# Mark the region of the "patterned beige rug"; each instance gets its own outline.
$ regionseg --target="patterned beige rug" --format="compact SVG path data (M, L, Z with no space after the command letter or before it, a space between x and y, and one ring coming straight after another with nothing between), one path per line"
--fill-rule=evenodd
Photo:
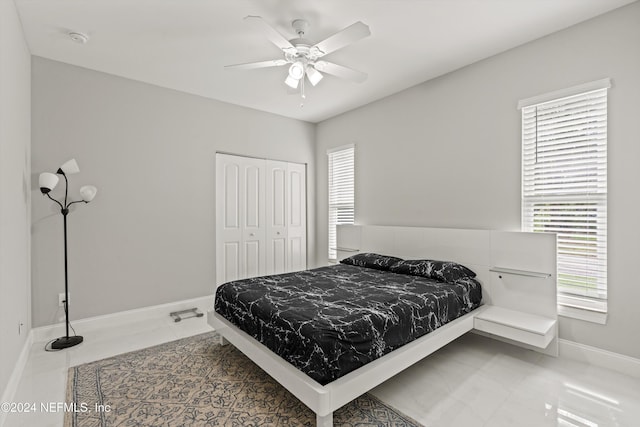
M145 426L315 426L315 414L246 357L231 345L219 346L217 336L212 332L74 367L69 370L66 401L76 409L66 413L65 427ZM417 423L369 394L365 394L334 413L334 426L421 426Z

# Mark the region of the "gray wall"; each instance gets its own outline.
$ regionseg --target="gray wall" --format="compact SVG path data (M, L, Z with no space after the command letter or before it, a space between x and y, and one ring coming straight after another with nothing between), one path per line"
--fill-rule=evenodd
M68 158L77 158L81 172L70 176L72 195L76 198L79 185L92 183L98 187L97 197L89 205L81 205L69 215L69 247L71 318L78 319L213 294L215 279L215 151L223 151L308 164L308 222L315 224L314 125L137 82L41 58L33 57L33 147L32 166L34 172L53 171ZM34 326L57 323L63 314L57 307L57 294L63 290L62 218L52 202L33 191L33 214L32 273ZM314 227L310 225L308 238L309 258L315 259Z
M640 340L634 338L640 319L637 307L640 295L635 269L639 255L640 229L637 225L640 194L636 187L640 181L640 143L638 122L640 113L640 2L628 6L477 63L319 124L317 128L317 209L318 263L326 262L327 161L326 149L348 143L356 143L356 222L364 224L375 224L520 230L520 114L516 108L517 100L607 77L614 81L609 98L609 320L606 326L565 318L560 321L560 337L635 357L640 357Z
M0 397L4 394L11 374L31 328L29 251L30 245L30 120L30 54L22 33L22 29L13 1L0 1L0 223Z

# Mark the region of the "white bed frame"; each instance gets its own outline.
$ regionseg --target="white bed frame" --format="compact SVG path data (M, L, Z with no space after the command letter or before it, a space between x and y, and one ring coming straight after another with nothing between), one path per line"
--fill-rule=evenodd
M208 312L208 322L221 336L222 343L230 342L312 410L316 413L316 422L318 427L332 427L334 411L469 331L475 330L489 336L551 355L557 356L556 247L556 234L508 232L501 231L355 225L338 227L338 259L344 258L358 252L373 252L410 259L421 258L456 261L472 269L483 286L483 306L392 352L324 386L315 381L213 311Z

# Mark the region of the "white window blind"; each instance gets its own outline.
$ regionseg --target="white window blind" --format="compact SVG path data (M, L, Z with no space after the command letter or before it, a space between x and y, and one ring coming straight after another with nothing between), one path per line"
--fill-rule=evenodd
M330 260L335 260L337 257L336 249L337 245L337 239L336 226L343 224L354 224L354 161L355 151L354 146L351 145L328 151L329 208L328 216L329 218L328 230L329 248L328 256Z
M607 288L607 89L599 89L528 106L522 108L522 226L524 231L558 233L557 258L559 303L566 305L596 311L606 312Z

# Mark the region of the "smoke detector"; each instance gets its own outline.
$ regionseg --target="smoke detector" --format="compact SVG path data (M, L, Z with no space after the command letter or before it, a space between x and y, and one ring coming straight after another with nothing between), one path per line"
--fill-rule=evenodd
M87 35L79 32L69 32L68 34L71 40L77 43L81 44L85 44L88 42L89 38Z

